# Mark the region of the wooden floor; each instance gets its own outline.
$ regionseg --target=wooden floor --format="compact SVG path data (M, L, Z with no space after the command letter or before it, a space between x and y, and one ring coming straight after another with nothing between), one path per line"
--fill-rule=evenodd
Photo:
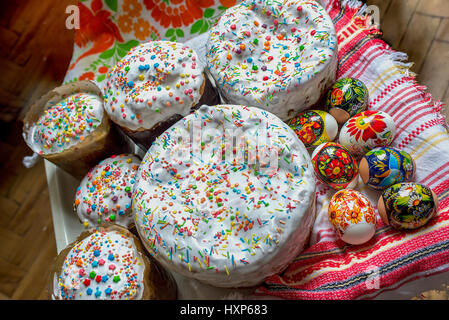
M18 2L3 1L0 5L0 69L2 73L0 80L0 178L0 299L46 299L45 290L48 266L56 254L56 247L51 216L48 190L42 161L29 170L22 165L23 156L31 155L21 136L20 110L36 97L61 83L70 58L73 39L73 33L64 27L66 6L74 1L63 0L53 1L25 0ZM418 74L418 82L429 87L429 92L449 105L449 11L448 0L368 0L366 3L378 5L381 11L380 17L385 40L392 45L394 49L408 53L411 61L415 62L412 70ZM425 293L424 296L439 299L447 299L447 294L438 295Z

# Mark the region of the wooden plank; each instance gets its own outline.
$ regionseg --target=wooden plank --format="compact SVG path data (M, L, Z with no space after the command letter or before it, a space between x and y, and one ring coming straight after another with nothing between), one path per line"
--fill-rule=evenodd
M6 261L2 258L0 258L0 292L4 295L11 297L16 289L18 285L24 276L26 272L17 266L10 263Z
M394 48L398 48L400 43L406 32L409 26L410 21L413 15L419 2L418 0L392 0L387 12L383 15L382 24L383 38Z
M419 5L417 9L418 12L430 15L441 17L449 17L449 8L447 0L422 0Z
M54 238L48 237L45 242L40 248L39 254L33 262L31 266L23 278L18 285L12 296L12 299L24 299L31 300L43 298L43 291L45 292L47 285L51 263L57 255L56 242Z
M19 207L19 205L14 201L8 198L1 196L0 197L0 227L6 227L10 223Z
M434 41L423 66L418 76L419 83L427 86L435 99L443 99L449 84L449 43L437 41Z
M428 52L441 20L442 19L415 13L412 18L404 37L400 43L398 50L408 53L410 62L411 60L414 64L412 69L415 73L419 72Z

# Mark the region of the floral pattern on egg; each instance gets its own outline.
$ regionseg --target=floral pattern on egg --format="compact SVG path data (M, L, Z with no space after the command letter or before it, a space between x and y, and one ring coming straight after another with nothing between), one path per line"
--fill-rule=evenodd
M328 211L329 220L336 230L341 239L346 242L352 244L361 244L371 239L375 233L376 227L376 215L370 202L363 194L357 191L349 189L343 189L334 194L329 204Z
M288 122L288 124L292 130L296 133L298 137L304 144L306 148L310 150L323 143L333 141L337 135L338 131L338 125L334 117L333 117L327 112L320 110L310 110L308 111L302 112Z
M335 117L338 123L342 124L349 118L367 109L369 98L369 93L365 84L358 79L352 78L341 78L336 82L328 92L326 100L326 107L328 112Z
M396 133L396 129L394 121L392 117L386 113L381 111L364 111L351 118L345 123L341 129L339 137L339 143L345 147L356 156L360 156L374 148L379 147L384 147L390 145L393 140Z
M312 162L316 176L320 181L337 190L343 189L347 187L351 188L357 184L358 172L358 165L347 149L336 143L332 142L329 142L319 145L312 154Z
M360 162L359 169L360 175L364 183L377 190L383 190L394 184L409 181L413 178L416 166L411 156L407 152L393 148L385 147L376 148L366 153Z
M425 225L430 219L436 215L438 207L438 200L434 192L428 187L421 184L409 182L392 185L384 191L380 198L378 203L379 213L385 223L390 225L396 229L415 229Z

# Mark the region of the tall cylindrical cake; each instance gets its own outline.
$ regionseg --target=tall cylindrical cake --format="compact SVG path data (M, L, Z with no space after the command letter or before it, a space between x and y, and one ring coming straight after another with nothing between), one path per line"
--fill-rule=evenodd
M52 90L34 103L24 119L23 136L29 147L36 153L55 164L78 179L82 179L89 170L99 162L110 155L131 152L132 145L127 141L126 137L113 127L108 117L104 112L103 101L103 96L100 89L91 81L81 81L67 84Z
M184 275L218 287L244 287L256 285L266 277L282 271L306 245L315 216L315 181L310 157L305 147L288 125L272 114L261 109L234 105L204 106L178 122L160 136L149 149L140 166L134 191L133 206L137 229L144 244L152 255L165 267Z
M273 113L284 121L291 119L298 113L316 104L335 80L337 69L337 41L336 32L332 21L322 6L314 1L284 0L280 1L244 0L237 5L226 10L211 30L207 47L208 67L226 103L247 105L262 108Z
M151 41L135 47L121 60L114 67L108 75L103 92L106 100L105 108L111 119L140 147L146 151L156 137L177 121L188 114L196 107L204 103L218 103L218 94L210 83L198 61L198 57L194 50L184 44L166 41Z

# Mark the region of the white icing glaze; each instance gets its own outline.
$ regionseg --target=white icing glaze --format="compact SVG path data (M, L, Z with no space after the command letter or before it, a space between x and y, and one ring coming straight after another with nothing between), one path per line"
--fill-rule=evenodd
M104 115L103 102L99 96L89 93L77 93L69 96L65 99L54 105L48 107L34 124L32 124L24 135L25 140L31 149L38 154L53 154L61 152L79 143L100 125Z
M167 268L189 277L220 287L234 287L251 286L259 283L266 277L282 270L305 246L314 217L315 183L310 157L303 144L288 126L274 115L259 108L225 105L209 107L204 105L194 113L179 121L159 137L148 151L140 167L134 192L133 207L137 228L144 244L159 262Z
M245 104L266 109L285 121L316 103L335 79L337 67L337 37L332 21L324 9L315 1L286 0L282 1L266 0L246 0L227 10L211 30L207 48L208 67L225 101L235 104Z
M55 275L53 298L62 299L89 300L102 299L119 300L140 299L143 292L144 261L141 255L137 250L133 239L122 234L117 231L100 231L96 230L86 238L76 244L70 251L64 261L60 274Z
M86 227L96 226L101 222L112 222L128 228L133 221L131 213L132 192L134 185L137 171L141 161L134 155L126 154L122 154L106 158L88 172L81 182L76 192L74 207L80 219Z
M105 110L113 121L121 126L134 131L149 129L177 114L185 116L190 112L192 107L198 103L201 97L200 89L204 81L203 68L197 62L198 58L196 53L185 44L166 41L152 41L138 45L134 48L121 60L116 64L108 75L103 92L105 99Z

